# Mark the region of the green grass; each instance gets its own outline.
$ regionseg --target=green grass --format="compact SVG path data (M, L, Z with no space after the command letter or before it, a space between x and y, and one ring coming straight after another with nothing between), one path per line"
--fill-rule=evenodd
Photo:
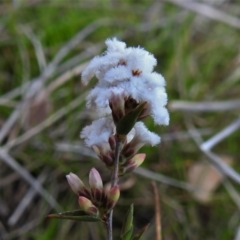
M20 25L30 28L40 42L47 62L51 61L62 46L78 32L93 22L106 18L115 24L99 27L67 54L62 63L70 59L94 44L103 43L106 38L119 35L131 46L142 46L154 54L158 60L156 71L161 72L166 79L169 100L206 101L237 99L240 93L239 76L229 80L239 63L239 30L222 23L203 18L166 2L162 3L157 13L149 11L154 1L137 1L129 0L124 3L104 0L98 1L52 1L38 1L30 6L30 1L26 1L18 7L14 7L12 3L0 3L1 18L0 45L0 95L5 94L40 74L35 48L31 42L21 30ZM46 168L49 175L43 185L49 190L66 211L78 208L76 199L67 184L64 176L70 172L74 172L87 182L89 170L94 166L101 172L104 182L108 182L110 173L102 163L79 153L57 151L54 146L55 143L63 142L80 145L79 133L83 127L91 122L91 116L84 103L80 103L79 106L26 142L11 149L10 154L36 178ZM238 209L224 187L220 186L213 194L212 200L206 204L201 204L187 191L159 183L163 239L195 240L206 239L233 240L240 220L236 213ZM9 235L8 239L29 239L33 240L64 239L104 239L105 233L101 224L74 223L70 221L46 220L45 216L56 211L47 207L47 203L37 194L17 223L13 227L6 222L30 186L0 160L0 181L9 178L8 182L0 187L0 200L8 209L6 214L0 214L0 233ZM151 170L182 181L187 181L187 172L190 165L204 158L193 141L189 138L164 142L157 148L145 147L140 151L147 153L147 159L143 166ZM120 232L123 216L131 202L135 203L135 223L138 230L150 221L152 225L142 240L155 239L153 195L150 184L151 180L135 175L128 175L124 180L134 179L134 185L123 191L115 212L114 226L116 233ZM215 134L238 117L239 110L230 112L208 113L192 113L187 115L181 112L171 112L170 126L164 127L155 127L152 120L145 120L150 129L161 134L187 130L186 118L199 128L211 128ZM88 89L80 84L80 76L75 76L49 94L51 109L49 116L70 103ZM239 159L239 133L236 132L215 147L214 152L221 155L227 155L235 160ZM19 119L3 141L3 145L27 131ZM0 127L7 120L15 106L0 104ZM39 223L28 230L11 235L14 231L25 230L24 225L38 218ZM140 25L149 21L151 27L146 31L141 30ZM46 84L54 82L57 76L56 72ZM240 171L239 163L234 161L233 168ZM96 236L89 237L90 231L96 231ZM13 99L16 103L21 100L19 96ZM238 185L234 183L235 189L240 190ZM86 58L77 63L84 63ZM203 139L209 139L209 135Z

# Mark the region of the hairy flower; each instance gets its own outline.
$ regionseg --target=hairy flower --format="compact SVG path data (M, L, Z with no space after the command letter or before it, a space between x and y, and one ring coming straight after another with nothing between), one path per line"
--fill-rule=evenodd
M140 148L144 145L149 145L153 146L157 145L160 141L160 137L155 133L152 132L147 129L143 122L137 122L132 130L132 134L130 131L129 136L130 138L130 135L134 135L133 136L131 141L129 141L131 145L139 149Z
M87 126L83 129L81 133L81 137L85 140L86 145L93 148L96 153L99 157L112 154L113 150L111 144L111 140L114 140L113 135L115 132L115 127L113 121L113 119L109 118L101 118L94 121L91 125ZM127 144L131 146L130 148L134 148L136 152L144 145L148 145L155 146L160 142L160 138L157 134L152 132L147 129L143 122L137 122L127 136L126 135Z
M154 123L167 125L169 121L169 116L165 106L167 102L167 95L165 91L165 81L162 75L152 71L157 62L153 55L140 47L134 48L132 47L126 48L126 44L114 38L106 41L107 48L106 52L102 56L98 56L93 59L82 73L82 80L84 84L87 84L93 76L97 77L98 81L97 85L90 92L87 98L87 107L89 108L94 107L99 113L102 116L111 115L111 110L108 104L114 95L122 95L123 99L129 97L133 99L137 102L147 102L148 114L152 116L155 122Z
M93 121L91 125L85 127L82 131L80 135L80 137L84 139L87 146L90 147L94 146L95 145L100 146L104 143L108 143L109 138L114 132L114 124L111 118L100 118L100 119Z

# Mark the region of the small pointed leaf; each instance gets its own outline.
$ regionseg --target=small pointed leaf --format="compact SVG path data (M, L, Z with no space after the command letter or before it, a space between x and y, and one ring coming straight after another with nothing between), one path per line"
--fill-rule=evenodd
M143 228L141 229L139 233L134 236L131 240L140 240L142 236L148 228L149 226L149 224L148 224Z
M128 211L124 220L123 226L121 232L121 236L123 236L133 228L133 223L132 225L133 219L133 212L134 208L132 203Z
M130 240L133 232L133 225L125 234L120 236L120 240Z
M84 211L80 210L72 210L74 211L69 211L61 213L55 214L51 214L47 216L49 218L53 218L64 219L80 221L94 222L101 221L101 217L100 219L99 217L86 214Z
M135 124L138 119L139 115L140 115L144 108L147 103L148 102L143 102L139 104L135 109L128 113L118 122L116 126L116 130L117 134L126 136L131 130Z

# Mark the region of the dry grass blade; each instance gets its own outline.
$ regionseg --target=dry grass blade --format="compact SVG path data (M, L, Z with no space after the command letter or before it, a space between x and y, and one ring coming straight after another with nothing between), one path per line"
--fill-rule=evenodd
M40 71L43 71L46 67L47 65L43 49L42 45L40 41L37 37L32 31L29 27L22 25L20 25L19 28L27 37L32 43L34 47L36 56L37 58Z
M64 84L65 83L73 77L79 75L81 75L80 74L87 64L85 63L86 64L81 64L77 66L72 69L67 71L57 78L50 84L49 85L46 89L46 90L48 93L49 94L57 88Z
M206 150L201 147L203 143L203 141L200 135L194 127L189 125L189 123L185 123L188 125L189 131L189 132L192 136L192 138L202 152L207 156L209 161L223 174L226 176L227 176L236 182L240 184L240 177L239 173L235 171L232 167L228 166L227 164L223 162L219 156L210 151Z
M14 89L5 94L4 93L1 97L0 95L0 104L4 104L21 95L23 91L24 93L28 88L30 86L30 82L27 82L22 85L23 86L17 87Z
M0 143L15 123L19 117L20 113L22 109L26 104L26 99L28 99L35 95L43 86L44 82L54 73L57 67L57 66L68 53L87 36L94 31L99 27L108 23L110 22L106 20L99 20L89 25L85 28L79 32L69 41L62 47L52 61L49 63L40 76L32 80L30 85L26 92L24 99L24 105L23 103L18 105L16 109L14 110L9 118L5 123L3 127L0 131ZM24 90L25 88L25 84L22 86Z
M97 158L96 154L92 150L85 146L81 143L77 144L74 144L62 142L58 142L56 143L55 144L55 150L61 152L68 152L75 153L79 155L85 156L93 158Z
M30 188L23 198L21 200L17 207L15 209L11 216L10 216L8 220L8 224L9 226L13 226L17 223L21 216L24 212L28 206L31 202L34 197L37 193L37 192L34 187ZM37 179L41 185L46 179L47 177L47 174L49 174L49 171L46 171L46 169L42 171Z
M195 191L195 186L192 185L181 181L176 180L158 173L155 173L147 169L140 167L138 167L138 168L134 170L134 174L135 173L139 175L155 181L159 182L172 186L176 187L190 191Z
M4 150L0 149L0 156L1 160L16 172L31 186L49 203L49 205L57 211L62 211L62 208L56 201L42 186L39 182L39 181L35 179L32 175Z
M209 160L219 171L233 180L239 184L240 184L240 177L239 173L235 171L232 167L228 166L227 164L223 162L219 156L210 151L206 151L202 149L201 149L206 156L207 156Z
M173 3L186 9L197 13L214 20L227 24L235 28L236 28L240 29L240 21L238 18L231 15L206 4L192 1L174 0L166 0L169 2Z
M229 182L226 178L223 182L223 184L227 190L229 194L239 209L240 209L240 195L237 191L233 186L230 181Z
M16 108L8 119L3 125L0 131L0 143L8 133L12 127L15 123L19 116L21 111L21 110L22 109Z
M209 150L213 147L218 143L227 137L231 134L235 132L239 127L240 129L240 118L239 118L232 123L226 127L221 131L202 144L201 145L201 149L205 150L203 151L207 151Z
M236 235L234 239L235 240L240 240L240 225L237 230Z
M90 24L79 32L69 41L62 47L51 63L51 66L55 66L59 64L64 57L78 44L85 38L90 34L96 30L98 28L105 25L111 24L111 21L107 19L100 19Z
M18 238L25 233L29 233L32 229L38 225L41 220L39 219L35 219L32 221L27 223L21 227L15 230L10 232L11 233L6 233L2 235L3 240L10 240L14 238Z
M186 140L191 138L192 137L188 131L174 131L176 132L163 134L161 136L161 141L166 142L176 140ZM198 129L198 133L202 136L208 135L212 133L214 131L210 129L205 128L207 129ZM193 135L196 133L192 133Z
M171 101L169 104L169 109L172 111L177 111L196 112L216 112L229 111L237 109L240 109L240 100L230 100L228 101L209 101L199 102L193 103L195 102L181 101Z
M28 131L22 135L16 138L9 142L5 145L2 147L7 151L8 151L15 146L16 146L28 140L34 136L39 133L46 128L50 126L55 122L60 119L68 113L77 107L85 100L85 95L87 94L82 94L68 105L68 106L62 108L48 118L46 120L35 127L32 128Z

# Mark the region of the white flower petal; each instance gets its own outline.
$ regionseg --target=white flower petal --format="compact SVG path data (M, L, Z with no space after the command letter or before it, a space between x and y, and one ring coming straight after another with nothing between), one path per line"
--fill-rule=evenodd
M123 52L126 47L126 43L125 43L121 41L117 40L117 38L113 38L111 39L107 39L105 42L108 48L107 51L109 52L116 51Z
M156 144L160 143L160 138L157 134L152 132L147 129L143 122L137 122L134 127L135 131L134 141L138 141L138 142L143 144L141 145L147 144L153 146L158 145Z
M130 79L132 75L131 71L129 71L129 69L122 65L119 65L119 66L109 69L109 71L107 71L103 77L104 80L110 83L112 83L116 84L116 82L121 81L126 81Z
M114 126L113 122L111 118L100 118L100 119L93 121L91 125L85 127L82 131L80 137L85 140L85 142L88 147L92 147L94 145L100 145L104 143L108 142L109 137L114 133Z

